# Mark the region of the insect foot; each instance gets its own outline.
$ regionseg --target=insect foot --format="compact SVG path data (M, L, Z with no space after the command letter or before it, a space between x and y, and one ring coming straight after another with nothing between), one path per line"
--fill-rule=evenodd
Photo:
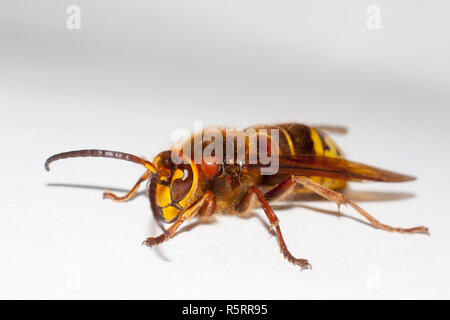
M412 229L418 229L413 232L417 233L422 233L428 235L426 236L431 236L430 230L426 227L422 226L418 227Z
M297 265L302 269L300 270L308 269L312 269L312 265L307 261L309 260L303 259L296 259L293 261L289 261L296 265Z
M430 236L430 233L428 228L424 226L420 226L411 228L398 228L389 226L381 223L376 220L372 222L373 226L377 228L392 232L395 232L407 234L416 234L414 233L424 234Z
M151 247L155 245L161 244L162 243L167 239L165 234L161 234L160 236L156 237L152 237L148 238L142 242L142 245L147 245L145 246Z
M418 226L420 227L416 227L408 229L408 233L419 233L424 234L430 236L430 233L428 228L424 226Z

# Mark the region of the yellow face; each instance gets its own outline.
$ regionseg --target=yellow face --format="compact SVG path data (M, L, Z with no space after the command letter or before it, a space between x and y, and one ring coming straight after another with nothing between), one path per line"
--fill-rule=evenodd
M158 169L159 177L153 180L150 192L155 194L150 194L150 198L152 202L152 208L165 222L169 223L175 220L181 212L185 210L190 205L189 201L197 187L198 175L196 167L194 164L182 164L176 165L171 162L168 162L166 158L164 164L161 161L161 167ZM159 160L155 162L159 164Z

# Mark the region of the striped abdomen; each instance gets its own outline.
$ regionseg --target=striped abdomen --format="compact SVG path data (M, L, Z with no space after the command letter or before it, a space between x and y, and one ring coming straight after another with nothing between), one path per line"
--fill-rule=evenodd
M270 129L279 129L279 139L278 148L280 156L286 155L290 156L301 155L310 155L325 156L335 158L343 158L343 155L341 151L334 141L321 130L301 124L295 123L290 123L267 126L256 126L251 128L256 130L261 129L266 129L270 137ZM334 189L340 189L346 186L345 181L319 177L312 177L312 180L326 187ZM308 191L298 187L298 192L306 192Z

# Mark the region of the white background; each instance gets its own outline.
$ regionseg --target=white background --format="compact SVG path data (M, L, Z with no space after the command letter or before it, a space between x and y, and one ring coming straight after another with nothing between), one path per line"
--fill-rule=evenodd
M448 1L187 1L14 1L3 1L0 12L0 141L1 145L0 190L0 298L268 298L450 298L448 170L450 54ZM54 153L82 148L103 148L134 153L151 158L169 147L171 134L175 128L192 129L194 119L206 124L244 127L255 124L292 121L346 125L350 134L335 138L350 159L417 176L417 181L401 184L351 184L351 196L382 222L403 227L427 225L432 236L392 234L374 229L354 219L334 216L336 205L322 201L297 203L293 209L276 209L288 247L295 256L309 259L314 269L301 272L282 258L274 236L269 236L263 212L257 209L253 218L218 216L216 223L188 228L159 248L150 249L139 245L147 236L159 234L144 193L131 202L119 204L101 198L105 188L124 193L142 173L142 168L130 163L105 159L75 159L55 163L50 173L44 172L44 160ZM81 30L66 29L67 5L76 3L81 9ZM381 10L381 30L368 30L366 7L376 4ZM345 207L342 213L359 219L359 215ZM380 201L361 201L371 195Z

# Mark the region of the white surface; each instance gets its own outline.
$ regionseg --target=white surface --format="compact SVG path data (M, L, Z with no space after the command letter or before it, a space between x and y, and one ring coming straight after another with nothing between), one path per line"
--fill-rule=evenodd
M0 140L2 149L0 195L0 298L9 298L353 298L450 298L448 167L450 55L448 36L448 1L339 1L280 1L213 1L125 1L107 2L75 1L82 10L82 30L67 31L65 10L71 1L4 1L0 13ZM433 236L389 234L351 219L334 217L301 207L277 211L286 241L293 255L309 259L314 269L301 272L282 258L275 238L268 235L266 226L256 217L249 219L219 216L215 224L201 225L182 233L156 250L139 245L147 236L159 234L144 194L129 203L119 204L101 199L103 189L129 189L143 171L136 165L114 160L80 159L56 162L48 174L43 167L45 159L54 153L82 148L101 148L131 152L151 158L169 146L172 131L177 128L192 128L194 120L201 120L207 125L228 125L243 127L257 123L292 121L348 125L349 135L335 138L350 159L418 176L415 182L400 184L352 184L352 190L414 194L406 200L361 202L362 206L383 222L397 226L428 225ZM366 29L367 6L378 4L382 12L381 30ZM334 211L335 205L324 202L308 202L303 205ZM56 183L100 187L92 188L49 186ZM343 213L359 218L351 209L343 208ZM260 209L255 214L266 220Z

